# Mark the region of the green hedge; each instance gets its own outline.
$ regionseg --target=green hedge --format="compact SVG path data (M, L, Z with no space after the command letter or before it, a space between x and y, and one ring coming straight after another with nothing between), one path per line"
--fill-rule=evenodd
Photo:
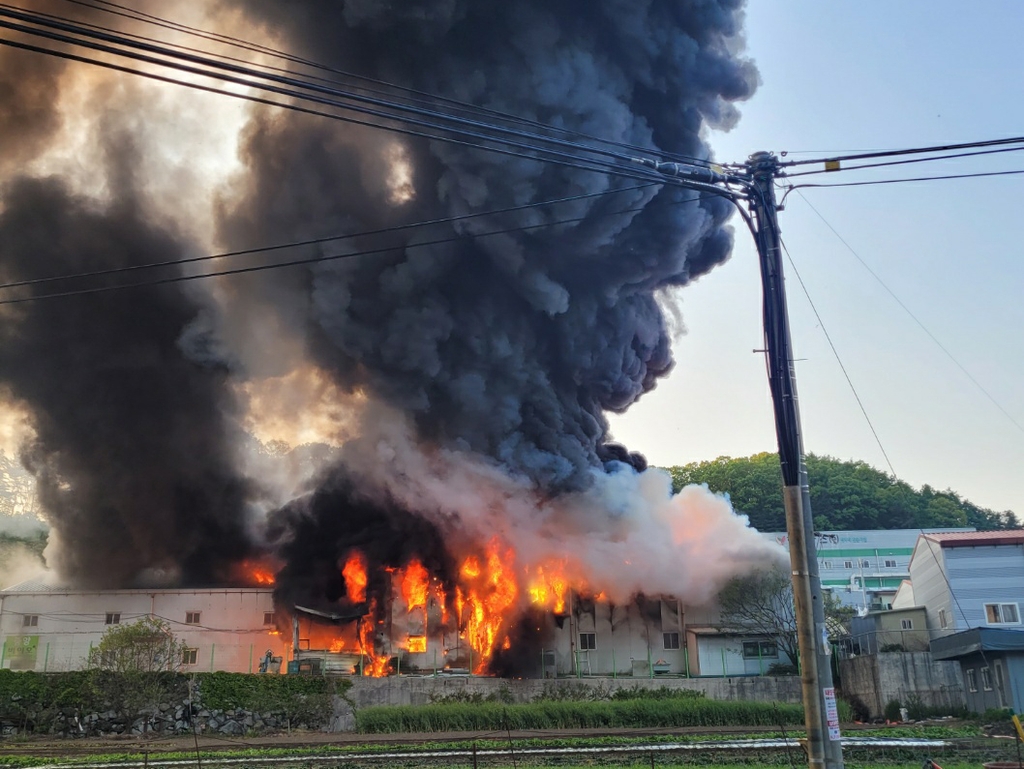
M0 719L32 731L48 730L60 715L85 714L110 710L127 715L137 713L154 704L187 702L192 675L177 673L119 673L95 669L60 673L15 672L0 669ZM209 710L241 710L282 715L294 722L318 725L328 718L332 710L332 694L343 694L351 685L351 681L312 677L216 673L194 674L199 694L198 705Z
M555 729L559 728L773 726L783 723L788 726L803 725L803 711L800 705L708 700L703 698L676 698L654 699L647 698L621 701L541 701L528 704L506 705L499 703L452 703L397 707L367 707L355 713L358 731L370 733L460 731L510 729Z

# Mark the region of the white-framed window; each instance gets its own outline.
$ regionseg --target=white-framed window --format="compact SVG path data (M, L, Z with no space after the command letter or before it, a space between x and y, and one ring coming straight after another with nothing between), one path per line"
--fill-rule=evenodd
M1018 605L1017 603L987 603L985 606L986 620L988 624L1020 624Z
M913 630L913 623L912 619L906 618L901 619L901 630Z
M824 560L822 563L822 568L825 569L829 569L829 570L833 568L833 565L831 560Z
M194 648L186 648L182 650L182 665L193 665L197 663L197 656L198 650Z
M263 624L266 626L271 626L275 625L275 612L264 612Z
M119 612L108 612L105 616L105 625L115 625L120 624L121 616Z
M982 686L985 691L992 691L992 682L991 675L989 667L981 667Z
M948 619L946 611L944 608L938 610L939 623L941 628L946 628L948 625Z
M861 585L861 582L859 577L853 577L852 580L852 587L855 589L859 589Z
M977 683L976 672L974 668L966 670L967 687L969 692L977 692Z
M851 560L845 560L844 563L844 569L852 569L853 567L853 561Z
M772 641L745 641L743 644L743 658L750 659L778 658L778 653L777 644Z
M39 615L23 615L23 627L37 627L38 625Z
M897 561L894 559L885 559L884 564L885 568L897 568Z
M195 611L190 611L186 613L185 624L194 625L199 625L201 620L201 612Z
M596 633L580 633L580 639L579 648L583 651L596 650Z
M680 638L678 632L665 632L663 635L664 650L676 650L680 649Z
M860 567L863 568L869 568L870 566L870 561L867 559L861 559L860 562Z

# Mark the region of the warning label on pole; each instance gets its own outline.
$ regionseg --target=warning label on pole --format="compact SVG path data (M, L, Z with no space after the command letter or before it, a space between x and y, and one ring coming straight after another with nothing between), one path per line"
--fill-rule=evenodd
M840 732L838 711L834 688L830 687L823 689L826 719L828 728L828 738L832 741L838 741L841 737Z

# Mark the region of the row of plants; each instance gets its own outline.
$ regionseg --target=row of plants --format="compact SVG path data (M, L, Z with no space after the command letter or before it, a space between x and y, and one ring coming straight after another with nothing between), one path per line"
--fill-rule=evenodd
M506 750L510 743L515 750L532 749L569 749L606 746L638 747L669 742L704 743L742 739L768 739L794 736L792 732L761 731L752 733L708 734L651 734L639 736L611 735L590 736L538 737L511 740L481 739L433 740L413 743L373 742L307 745L284 747L250 747L201 752L198 757L201 761L214 760L221 762L251 759L282 759L343 757L354 754L408 753L412 756L424 752L476 750L485 755L488 750ZM7 755L0 748L0 766L12 768L56 764L77 766L95 764L130 763L138 761L140 753L136 751L82 756L74 758ZM889 727L879 730L885 738L902 736L954 740L981 736L978 726L933 727ZM150 753L150 761L196 761L197 753L193 751L180 752ZM773 763L773 757L787 763L784 753L758 751L758 763ZM717 765L722 754L709 753L692 756L689 760L698 763L711 758ZM888 763L894 756L875 753L869 763ZM965 751L953 740L945 755L959 755ZM952 769L947 763L942 762L944 769ZM9 745L15 752L18 745Z
M676 697L660 699L647 698L601 701L542 701L520 704L508 704L493 702L469 703L449 702L418 706L386 706L362 708L355 713L357 731L367 733L425 732L513 729L517 730L534 729L686 727L757 726L800 726L803 722L802 706L797 705L751 702L717 701L696 697Z

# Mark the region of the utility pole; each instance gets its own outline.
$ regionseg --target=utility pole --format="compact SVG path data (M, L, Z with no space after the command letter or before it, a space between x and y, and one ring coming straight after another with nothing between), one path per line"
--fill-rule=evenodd
M763 292L763 319L770 387L772 393L781 468L798 639L808 761L810 769L844 769L831 665L831 652L825 620L798 407L774 184L779 168L778 158L770 152L755 152L743 166L702 166L634 157L634 161L669 178L677 185L726 197L738 205L744 200L751 214L740 209L754 237L759 257Z
M773 153L760 152L752 155L745 166L750 180L747 201L753 217L752 227L760 260L763 292L763 321L768 360L769 382L773 400L782 479L796 617L809 766L813 768L842 769L843 763L836 702L832 679L831 656L815 548L813 521L804 456L786 299L774 183L779 163Z

